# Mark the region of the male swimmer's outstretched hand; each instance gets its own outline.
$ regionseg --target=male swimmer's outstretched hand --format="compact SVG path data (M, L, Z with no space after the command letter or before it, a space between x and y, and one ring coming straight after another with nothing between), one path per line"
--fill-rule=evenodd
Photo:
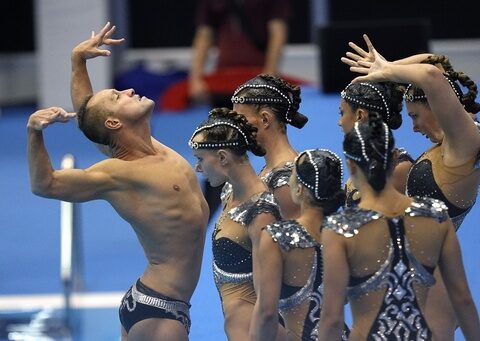
M94 58L98 56L110 56L111 52L106 49L99 48L104 45L118 45L124 42L124 38L115 39L111 38L114 32L115 32L116 26L112 26L110 22L107 22L105 26L96 34L92 30L90 38L78 44L72 51L72 58L79 58L83 60Z
M58 122L65 123L72 119L76 117L76 113L70 113L59 107L49 107L51 108L42 109L35 112L31 115L28 121L27 126L29 129L33 129L39 131L43 130L48 126L54 123Z
M121 44L124 40L123 38L117 39L113 39L112 36L114 34L116 27L107 22L107 24L96 34L92 31L90 38L80 43L74 47L71 53L72 72L70 86L71 97L74 111L78 111L86 97L93 94L93 91L86 65L86 60L100 56L110 56L111 52L106 49L100 48L105 45L116 45Z

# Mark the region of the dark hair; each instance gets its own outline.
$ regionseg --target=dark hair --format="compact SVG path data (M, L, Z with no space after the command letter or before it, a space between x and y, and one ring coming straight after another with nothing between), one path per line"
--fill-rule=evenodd
M209 113L208 118L197 127L192 136L189 143L192 148L217 149L229 149L237 155L244 155L248 150L257 156L263 156L267 153L264 148L257 144L256 137L257 128L250 124L244 116L234 111L227 108L214 108ZM192 142L193 138L199 133L203 133L203 139L200 143Z
M266 107L273 111L277 119L281 124L284 132L286 128L285 124L289 124L297 128L301 128L307 123L308 119L306 116L298 112L301 100L301 90L299 86L291 84L281 78L265 74L260 74L246 82L237 88L232 97L232 103L236 103L255 104L258 110L262 108Z
M473 82L469 76L462 72L458 72L454 70L447 56L443 55L432 55L423 60L422 63L435 65L436 66L440 65L444 70L444 74L459 99L460 102L464 107L466 111L475 114L480 111L480 104L475 101L478 93L477 85ZM409 84L405 92L405 96L406 101L417 101L429 104L424 92L421 88ZM468 91L464 95L461 86L465 87Z
M454 70L452 65L449 59L446 55L438 55L434 54L429 56L420 63L422 63L434 65L438 66L439 65L443 68L444 72L453 72Z
M351 106L352 110L363 108L369 112L374 112L379 114L390 129L398 129L402 123L402 118L401 113L403 105L403 95L405 90L404 86L398 83L388 82L361 82L359 83L350 83L341 93L341 97Z
M77 113L77 119L79 128L84 134L88 139L95 143L106 145L110 145L111 139L110 141L111 136L108 130L105 126L105 120L108 115L112 115L112 112L107 111L104 107L100 105L92 106L89 108L87 108L89 102L94 95L87 95L83 101Z
M325 216L335 212L345 201L345 192L342 186L343 176L342 163L339 157L334 153L325 149L314 149L304 151L298 155L295 161L295 168L298 181L307 188L311 196L311 200L313 204L322 208Z
M354 129L347 133L344 138L343 145L344 153L346 157L354 161L364 173L370 186L378 193L385 187L387 176L392 169L394 148L395 142L391 130L387 127L378 113L371 113L369 117L368 123L356 123Z

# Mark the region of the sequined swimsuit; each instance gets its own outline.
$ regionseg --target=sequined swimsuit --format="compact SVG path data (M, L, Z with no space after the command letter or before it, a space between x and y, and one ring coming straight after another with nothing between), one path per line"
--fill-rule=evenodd
M346 196L345 207L352 207L357 206L360 201L360 195L359 191L355 188L349 179L346 184L345 187ZM410 154L404 149L402 148L397 148L398 153L398 163L407 162L414 163L414 161Z
M317 243L304 227L294 220L289 220L275 223L268 225L264 228L270 235L280 248L286 252L296 248L306 249L307 248L314 248L314 255L310 275L304 286L300 287L290 285L282 283L279 305L280 314L286 323L287 331L294 334L303 341L310 341L317 340L318 336L318 325L323 297L321 290L323 270L322 264L321 245ZM301 316L299 314L287 315L288 312L295 312L296 308L304 304L308 304L308 310L306 314ZM292 326L297 326L302 325L304 330L298 331L287 330ZM346 328L342 340L347 340L348 334L348 328Z
M267 188L272 192L276 189L283 186L288 185L289 179L292 172L294 166L293 162L287 162L283 165L275 168L261 177L262 181L266 184ZM232 188L230 183L226 182L222 189L221 196L222 202L231 194Z
M324 223L324 228L332 230L348 238L354 237L362 227L373 220L386 219L388 224L390 236L389 253L386 260L375 273L361 278L351 277L347 293L348 299L355 299L367 295L374 290L387 289L383 298L382 304L368 334L367 341L384 340L431 340L432 334L419 307L413 285L417 284L429 287L434 284L433 269L425 266L418 262L410 251L409 243L405 236L404 217L388 218L377 212L354 207L337 214L327 217ZM440 222L444 221L448 218L447 207L440 201L435 199L415 197L413 202L404 212L405 216L419 216L433 218Z
M293 162L287 162L283 165L275 168L261 177L263 181L272 193L276 189L283 186L288 185L289 179L293 170L294 164Z
M219 228L217 223L212 235L213 269L214 279L217 287L222 297L222 285L227 284L233 284L246 285L239 288L229 288L243 296L242 291L249 294L248 300L255 304L253 285L252 262L252 255L251 250L248 250L236 242L228 238L224 237L216 238ZM271 213L276 219L280 219L279 209L272 194L268 192L263 192L255 195L247 201L240 205L226 212L228 218L238 223L241 227L246 228L254 219L258 214L265 213ZM241 231L247 239L245 231Z
M448 208L450 217L456 229L458 229L466 216L474 205L474 203L470 206L465 208L461 208L449 201L442 191L435 178L433 173L432 160L437 163L441 161L441 146L437 145L421 155L415 162L408 175L407 182L407 187L406 194L409 196L425 196L438 199L444 202ZM476 169L480 169L480 152L474 163L472 171L469 162L457 168L466 168L467 173L470 172L470 174L461 174L462 170L457 171L457 175L452 172L446 173L449 178L450 183L458 181L464 177L470 175ZM446 169L448 167L441 167Z

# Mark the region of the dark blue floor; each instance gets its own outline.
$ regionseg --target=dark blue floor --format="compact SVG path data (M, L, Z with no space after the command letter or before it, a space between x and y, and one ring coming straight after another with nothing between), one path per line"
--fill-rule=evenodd
M26 154L26 124L29 114L35 109L28 107L3 108L0 120L0 193L0 295L61 293L61 284L59 278L59 201L38 198L30 193ZM120 219L108 203L96 201L80 205L81 237L83 265L84 290L88 292L120 292L126 290L142 272L145 265L144 257L134 234L126 223ZM292 144L299 150L317 147L329 148L341 155L341 141L343 136L337 124L339 108L339 95L322 95L314 88L304 88L300 111L308 115L310 120L303 130L288 127ZM224 340L221 309L211 272L211 255L209 238L207 238L202 275L197 289L192 300L192 324L191 340ZM155 114L152 120L152 134L163 143L172 147L183 155L193 164L194 160L187 142L195 127L207 114L207 108L199 108L180 113L167 113ZM77 160L77 167L84 168L102 159L102 155L81 134L73 123L52 125L45 132L46 143L55 167L59 167L62 156L71 152ZM458 234L461 243L467 275L476 303L480 307L480 289L479 258L475 251L480 243L478 224L480 216L480 205L477 204L466 219ZM116 309L96 309L77 312L83 332L76 340L118 340L119 335ZM429 141L417 134L412 133L410 120L405 116L405 123L395 134L397 145L406 148L415 158L429 146ZM262 166L262 160L252 156L252 161L257 170Z

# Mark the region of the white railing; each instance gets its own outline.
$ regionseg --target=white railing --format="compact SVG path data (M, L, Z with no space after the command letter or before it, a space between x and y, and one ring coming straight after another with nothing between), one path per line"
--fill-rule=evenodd
M65 321L68 328L72 331L74 326L71 308L71 300L72 294L75 289L79 289L79 286L82 281L81 274L81 259L80 254L81 248L80 246L81 242L79 237L80 233L77 218L77 208L75 204L69 202L61 201L60 208L60 224L61 234L60 239L61 243L60 248L60 275L63 288L65 316ZM63 158L61 164L61 169L72 169L75 165L75 160L72 154L66 154Z

